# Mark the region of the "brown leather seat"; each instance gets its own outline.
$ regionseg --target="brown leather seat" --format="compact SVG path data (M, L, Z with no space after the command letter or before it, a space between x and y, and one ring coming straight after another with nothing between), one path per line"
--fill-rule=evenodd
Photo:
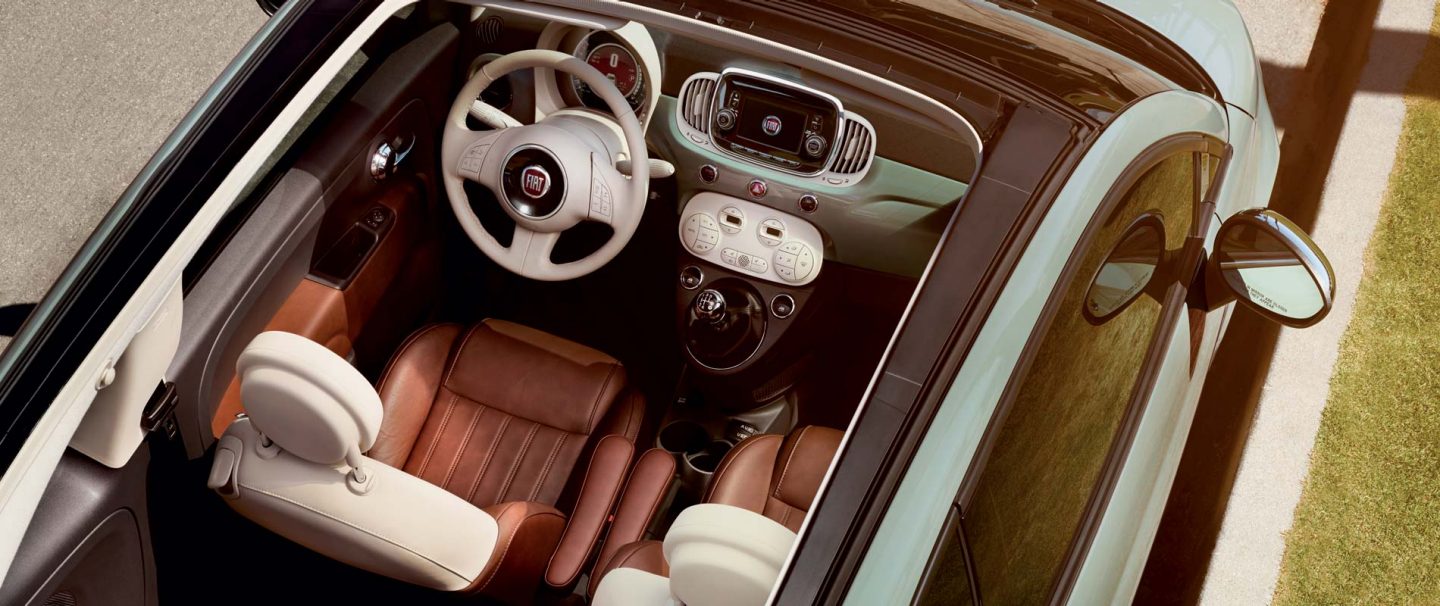
M488 567L469 590L512 602L530 602L543 574L547 584L559 588L571 587L595 545L628 468L644 410L643 399L626 388L626 374L620 363L603 353L528 327L489 319L469 329L451 324L431 326L412 335L393 357L378 387L385 413L378 438L368 455L441 487L488 511L497 521L501 534ZM578 473L582 459L589 458L585 473Z
M704 498L704 502L731 505L764 515L794 531L798 532L841 442L843 431L819 426L804 426L785 436L766 434L753 436L740 443L724 457ZM649 540L630 543L617 549L591 581L589 594L593 595L600 579L611 570L618 568L634 568L668 577L669 572L660 541Z

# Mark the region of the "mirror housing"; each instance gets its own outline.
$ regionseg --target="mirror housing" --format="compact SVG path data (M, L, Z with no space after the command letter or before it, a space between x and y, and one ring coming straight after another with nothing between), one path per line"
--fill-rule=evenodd
M269 16L273 16L285 2L285 0L256 0L260 8Z
M1333 304L1335 289L1335 276L1327 258L1306 233L1274 210L1256 208L1243 211L1226 220L1218 232L1213 252L1205 266L1204 288L1209 310L1237 300L1266 318L1291 327L1301 328L1313 325L1326 317Z

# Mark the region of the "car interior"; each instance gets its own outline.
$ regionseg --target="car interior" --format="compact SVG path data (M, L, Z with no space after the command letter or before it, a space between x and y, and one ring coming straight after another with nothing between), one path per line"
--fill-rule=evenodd
M703 29L498 2L483 7L427 0L391 15L349 61L254 180L184 275L185 328L171 373L178 397L172 456L153 455L150 504L161 599L181 603L288 599L596 603L645 603L658 581L690 604L707 603L700 594L765 597L796 538L892 338L980 164L980 138L962 114L911 87L848 68L828 57L777 41L764 45Z

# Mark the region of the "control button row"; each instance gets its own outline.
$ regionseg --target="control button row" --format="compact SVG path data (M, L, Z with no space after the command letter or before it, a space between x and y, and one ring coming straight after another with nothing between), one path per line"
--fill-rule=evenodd
M590 215L593 217L609 219L613 217L613 203L612 192L602 178L596 176L592 178L592 187L590 203Z
M729 248L722 249L722 261L726 264L734 266L754 273L763 274L767 272L769 268L769 264L763 259Z
M751 147L735 143L730 143L729 146L732 151L772 163L780 165L793 170L797 170L803 165L798 161L773 155Z

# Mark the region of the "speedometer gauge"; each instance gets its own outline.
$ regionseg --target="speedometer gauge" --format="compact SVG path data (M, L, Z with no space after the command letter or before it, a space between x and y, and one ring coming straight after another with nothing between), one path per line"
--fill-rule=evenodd
M648 94L644 72L635 52L619 38L608 32L594 32L582 40L575 49L573 54L604 75L618 90L633 110L640 111ZM579 102L584 106L606 112L611 111L609 107L589 85L574 76L567 76Z
M634 94L640 83L640 78L638 62L632 53L618 44L612 43L605 43L592 48L586 59L587 63L598 70L604 75L618 88L622 95L628 97Z

